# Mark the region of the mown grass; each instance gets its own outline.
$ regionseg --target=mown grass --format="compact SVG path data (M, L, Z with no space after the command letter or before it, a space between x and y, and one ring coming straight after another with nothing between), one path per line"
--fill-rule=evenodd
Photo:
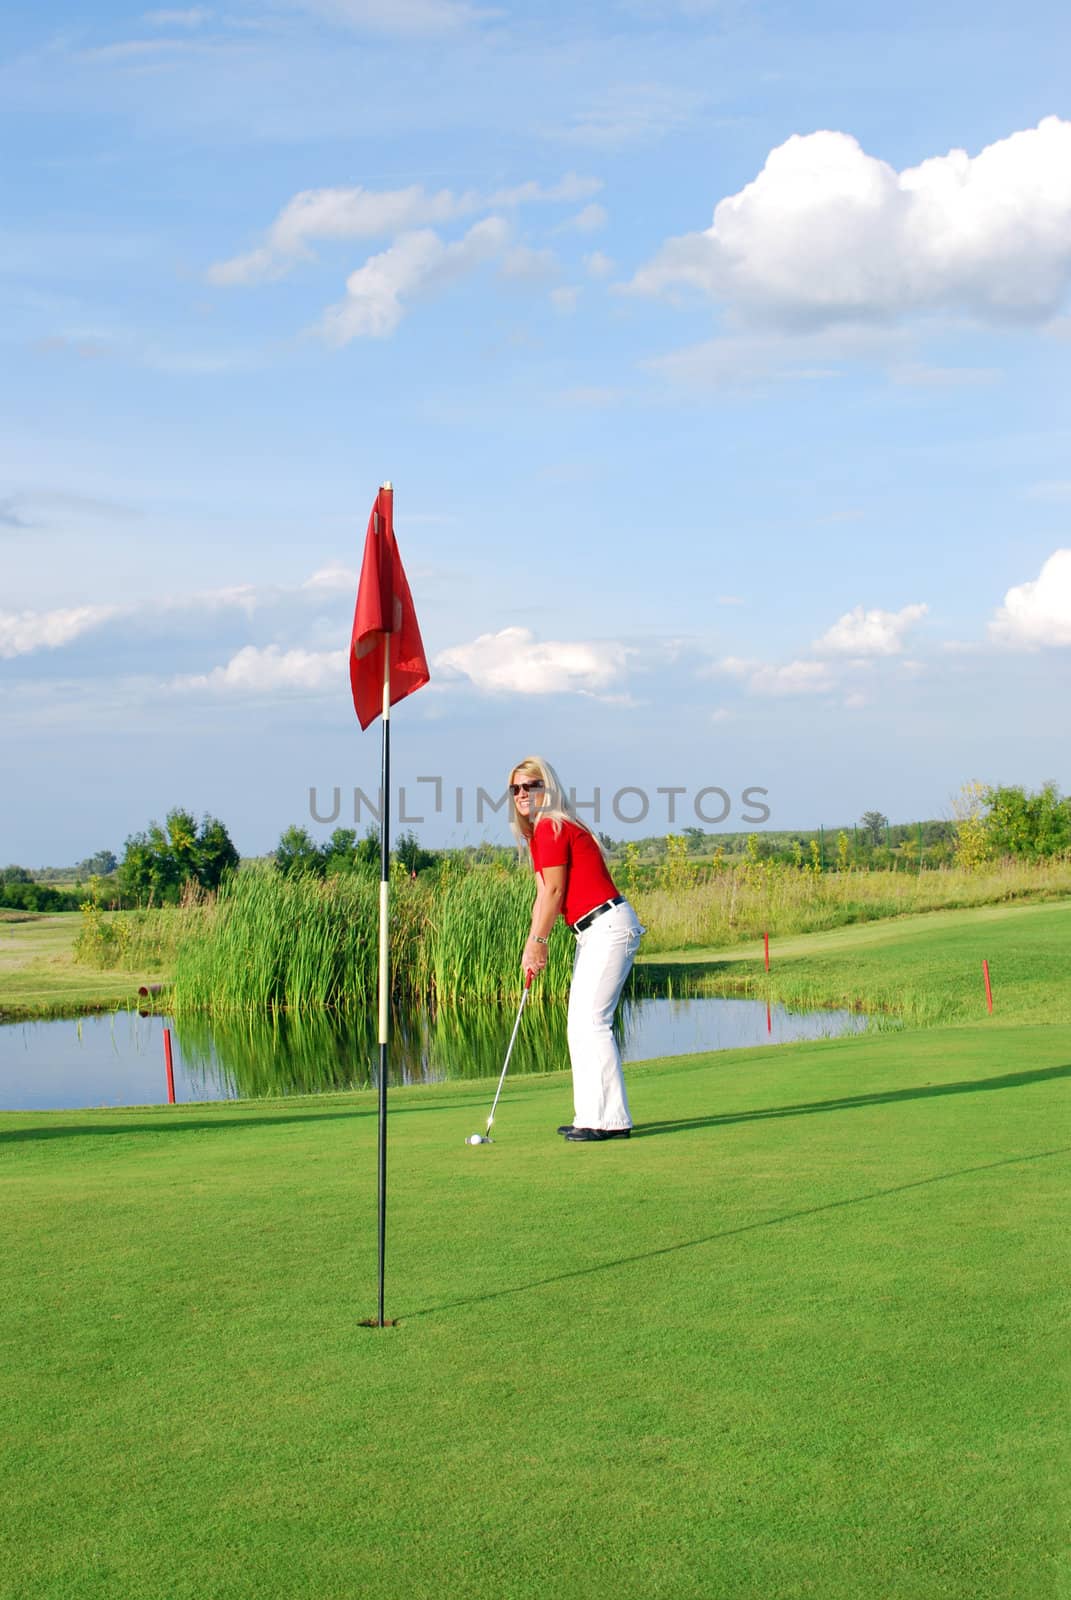
M1054 1600L1066 1592L1060 1528L1067 1504L1067 1081L1071 1073L1071 1029L986 1024L655 1063L628 1071L638 1136L616 1146L565 1146L551 1131L570 1103L564 1077L508 1083L495 1145L471 1151L461 1142L487 1113L483 1085L400 1091L392 1096L387 1311L396 1329L362 1329L375 1304L375 1114L370 1094L301 1102L0 1116L1 1348L12 1382L0 1402L0 1596L21 1600L260 1600L266 1595L348 1600L368 1594L532 1600L551 1594L595 1600Z
M942 912L771 942L771 973L764 972L762 946L684 953L675 958L655 958L639 971L639 990L750 995L770 998L799 1009L846 1006L917 1027L983 1018L987 1015L982 962L989 962L996 1018L1018 1022L1071 1022L1071 901L1062 903Z
M102 972L90 970L75 961L73 951L81 924L79 913L32 914L14 913L0 920L0 1020L66 1015L132 1004L144 974L123 969Z

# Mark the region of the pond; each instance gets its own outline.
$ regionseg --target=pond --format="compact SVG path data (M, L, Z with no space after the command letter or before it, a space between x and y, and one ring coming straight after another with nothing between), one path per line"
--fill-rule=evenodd
M181 1102L318 1093L372 1087L379 1059L375 1015L340 1018L323 1014L232 1019L188 1019L176 1024L169 1018L121 1012L69 1020L0 1025L0 1110L61 1109L165 1103L163 1029L172 1028L176 1099ZM636 998L621 1003L616 1028L625 1062L699 1052L834 1036L866 1027L866 1018L844 1011L796 1012L755 1000ZM433 1015L426 1011L396 1012L392 1026L389 1082L409 1084L498 1077L516 1012L485 1005ZM560 1070L569 1066L563 1005L528 1007L510 1066L510 1075Z

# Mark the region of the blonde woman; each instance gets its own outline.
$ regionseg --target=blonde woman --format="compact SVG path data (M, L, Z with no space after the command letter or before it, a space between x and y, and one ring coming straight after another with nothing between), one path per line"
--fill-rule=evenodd
M539 974L546 966L549 935L560 913L577 940L568 1009L568 1038L573 1078L574 1120L558 1129L569 1142L593 1142L630 1137L632 1123L613 1026L614 1013L644 930L630 904L616 889L596 837L576 817L553 767L541 757L527 757L512 770L509 783L510 824L522 852L527 846L537 885L530 930L522 958L522 970Z

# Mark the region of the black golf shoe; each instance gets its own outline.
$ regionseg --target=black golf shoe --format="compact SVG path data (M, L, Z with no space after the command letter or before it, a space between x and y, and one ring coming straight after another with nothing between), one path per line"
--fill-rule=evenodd
M571 1127L565 1131L565 1137L568 1142L598 1142L615 1139L626 1139L630 1137L631 1129L627 1128L615 1129L600 1129Z
M560 1135L567 1135L573 1131L574 1131L574 1124L565 1124L559 1126L556 1131Z

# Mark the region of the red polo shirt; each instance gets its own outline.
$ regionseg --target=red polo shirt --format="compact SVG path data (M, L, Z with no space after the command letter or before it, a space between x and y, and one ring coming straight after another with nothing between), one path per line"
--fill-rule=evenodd
M566 871L562 915L567 923L573 924L596 906L617 895L618 891L608 871L597 843L587 830L568 820L562 821L557 835L553 818L537 819L529 845L534 869L541 874L545 867L565 866Z

